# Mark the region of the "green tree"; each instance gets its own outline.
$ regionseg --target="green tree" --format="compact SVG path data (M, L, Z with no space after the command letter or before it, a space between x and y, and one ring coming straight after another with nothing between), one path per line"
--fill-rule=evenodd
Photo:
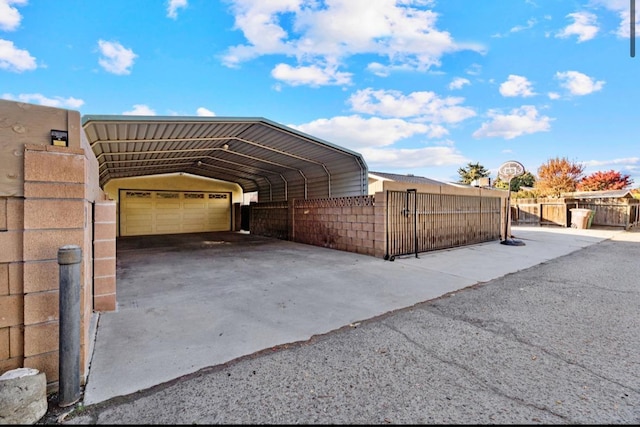
M490 176L490 172L483 166L479 162L473 163L469 162L466 167L462 167L458 169L458 173L460 177L459 183L470 184L475 180L481 178L485 178Z
M533 187L535 183L536 179L534 175L527 171L523 175L517 176L512 178L510 182L511 191L516 192L520 191L521 187ZM508 189L508 182L501 180L499 176L494 182L494 187L506 190Z
M572 162L565 158L556 157L550 159L539 167L535 184L536 191L540 196L555 197L560 197L563 192L575 192L578 182L582 179L585 166L583 164Z

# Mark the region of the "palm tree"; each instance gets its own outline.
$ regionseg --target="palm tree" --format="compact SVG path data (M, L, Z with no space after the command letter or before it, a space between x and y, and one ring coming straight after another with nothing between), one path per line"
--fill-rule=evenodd
M460 177L459 183L470 184L477 179L482 178L489 177L490 173L487 169L478 162L474 163L469 162L466 167L462 167L458 169L458 173Z

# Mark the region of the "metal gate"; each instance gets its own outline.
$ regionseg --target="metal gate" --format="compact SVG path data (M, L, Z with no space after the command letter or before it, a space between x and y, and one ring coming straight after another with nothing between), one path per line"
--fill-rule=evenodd
M461 195L418 193L415 189L405 191L387 191L386 210L387 215L386 240L387 253L384 258L393 261L395 256L413 254L418 258L418 253L491 241L500 239L501 209L501 198Z

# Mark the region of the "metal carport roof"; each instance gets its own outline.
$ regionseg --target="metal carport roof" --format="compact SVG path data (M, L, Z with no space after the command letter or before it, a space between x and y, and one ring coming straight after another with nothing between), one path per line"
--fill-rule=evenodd
M258 191L258 201L282 201L294 198L316 198L367 195L368 171L366 163L360 154L319 139L263 118L155 116L105 115L85 115L81 121L89 143L98 160L100 185L104 186L110 179L182 172L236 183L246 192Z

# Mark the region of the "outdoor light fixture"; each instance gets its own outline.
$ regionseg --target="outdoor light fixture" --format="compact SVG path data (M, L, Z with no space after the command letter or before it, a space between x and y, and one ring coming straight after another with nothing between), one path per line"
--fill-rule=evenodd
M68 145L68 131L56 130L51 129L51 144L55 146L67 147Z
M225 150L228 150L229 146L227 143L225 143L222 148Z

